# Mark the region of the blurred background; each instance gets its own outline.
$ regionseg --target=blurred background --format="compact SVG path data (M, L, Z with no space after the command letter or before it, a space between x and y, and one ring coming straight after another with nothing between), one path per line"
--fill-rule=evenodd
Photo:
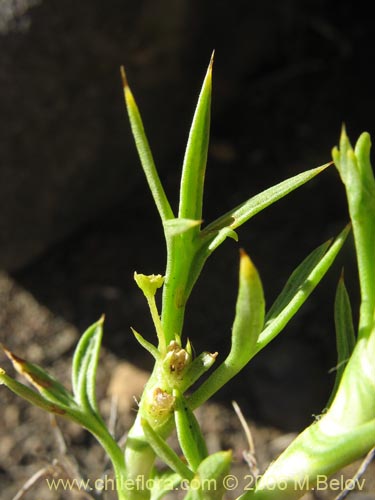
M149 368L149 357L140 352L129 330L130 325L152 340L153 332L144 300L132 279L133 272L164 273L165 255L161 226L138 161L123 102L119 68L123 63L139 106L165 189L175 207L184 148L199 90L211 53L215 49L211 143L209 152L204 212L206 222L274 183L329 161L344 121L353 143L363 130L374 132L375 100L372 77L374 36L373 21L362 0L286 0L282 1L115 0L0 0L0 267L5 277L24 289L55 316L83 330L105 312L105 345L119 357ZM224 353L228 348L236 294L239 245L250 253L262 276L269 306L294 268L313 248L339 232L348 220L342 186L333 167L312 182L257 216L239 231L240 243L229 241L211 258L190 300L185 331L198 353L203 349ZM235 397L253 418L290 430L298 429L323 409L334 379L328 372L336 363L333 318L334 291L343 264L355 302L356 284L351 241L314 295L288 327L218 398L225 401ZM8 339L17 309L9 306L13 295L1 290L0 339Z

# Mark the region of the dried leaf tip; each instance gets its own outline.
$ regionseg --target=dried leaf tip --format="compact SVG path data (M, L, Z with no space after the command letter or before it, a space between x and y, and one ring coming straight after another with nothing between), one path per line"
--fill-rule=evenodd
M2 344L0 344L1 347L5 354L8 358L13 364L24 365L26 362L26 360L16 355L7 348Z
M341 139L347 138L346 127L346 126L345 122L343 122L341 127L341 131L340 138Z
M341 270L339 281L339 282L344 284L345 280L344 266Z
M215 53L215 49L214 49L211 55L211 56L209 64L208 70L211 71L213 66Z
M249 256L245 251L245 250L241 248L240 251L240 275L244 277L246 280L250 280L256 273L257 272L255 267L252 261Z
M128 87L128 83L126 75L125 68L122 64L120 67L120 71L123 87L124 89Z

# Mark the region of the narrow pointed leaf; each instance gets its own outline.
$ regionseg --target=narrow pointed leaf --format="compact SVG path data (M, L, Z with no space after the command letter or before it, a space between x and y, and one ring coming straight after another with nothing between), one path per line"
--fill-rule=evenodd
M24 399L30 403L48 412L53 413L59 415L65 415L67 410L64 404L52 402L52 401L39 394L25 385L8 376L4 370L0 368L0 385L3 384L9 388L12 392Z
M143 347L153 356L156 361L160 358L160 354L157 348L152 344L142 337L143 336L136 331L136 330L131 327L131 330L139 344Z
M247 254L243 250L241 254L239 278L239 289L236 306L236 312L232 330L231 344L231 348L227 357L224 361L197 390L191 397L189 401L189 406L193 409L199 406L224 385L244 367L253 356L258 338L264 324L265 310L265 303L262 284L258 273L254 265Z
M88 328L81 338L75 350L72 367L72 379L73 393L78 405L89 412L98 413L95 388L96 384L96 372L98 363L103 330L104 316L100 320Z
M216 236L209 245L208 249L211 254L221 243L223 243L227 238L231 238L237 242L238 240L238 236L236 232L231 228L229 227L225 227L220 230Z
M237 228L256 214L304 184L326 169L332 163L329 163L322 166L306 171L288 179L256 195L225 214L207 226L202 232L202 236L209 236L215 233L217 239L220 240L220 234L223 233L222 241L228 236L227 232L229 228L233 230Z
M133 95L128 85L124 68L121 66L121 74L123 82L125 101L133 134L137 149L146 178L162 221L173 218L173 213L156 169L152 153L145 133L141 116Z
M270 466L261 478L256 481L255 490L248 490L236 500L298 500L309 490L314 487L320 477L327 481L330 475L360 458L370 450L375 444L375 419L360 425L349 428L344 428L325 414L319 421L315 422L304 430Z
M193 473L170 447L167 443L151 426L145 419L142 419L141 424L146 438L152 448L157 456L167 464L170 468L181 476L181 478L191 480L194 475Z
M281 309L284 304L283 297L277 300L273 312L268 317L268 321L257 342L256 353L264 347L281 332L286 325L293 317L319 283L332 264L338 253L342 247L350 230L350 226L347 226L338 236L334 241L330 247L317 263L315 261L321 250L324 246L320 247L311 254L292 275L292 285L291 289L285 291L285 296L290 297L289 302ZM297 276L301 281L294 281ZM312 264L316 264L312 269ZM296 292L294 294L290 293L292 291ZM306 271L310 271L308 275Z
M200 464L208 455L207 448L198 423L193 413L190 409L187 402L179 391L175 390L173 394L175 398L175 409L174 414L178 440L182 451L191 469L195 472Z
M354 349L356 341L354 330L351 306L349 296L342 276L339 281L336 292L334 314L335 319L336 341L338 357L335 382L330 401L331 402L336 393L340 381L347 362L349 359Z
M210 123L211 92L212 88L212 73L213 55L212 57L203 84L193 119L190 131L184 159L180 190L180 194L179 217L189 219L200 220L202 216L202 211L203 191L209 139Z
M326 253L333 240L329 240L312 251L292 273L281 292L267 313L265 326L268 326L274 319L278 317L285 307L289 304L296 294L302 288L308 277L313 270L318 264Z
M12 363L17 372L26 378L39 392L46 400L59 405L59 404L67 406L74 404L74 400L72 396L59 381L40 366L29 362L17 356L2 345L3 350Z
M153 479L153 487L151 493L150 500L161 500L169 492L173 491L177 489L178 485L181 481L181 476L173 471L164 471L151 479Z

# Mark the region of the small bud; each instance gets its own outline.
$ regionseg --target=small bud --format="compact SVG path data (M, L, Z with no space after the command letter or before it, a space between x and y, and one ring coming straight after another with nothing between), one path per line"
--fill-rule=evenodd
M143 292L146 298L150 298L154 297L158 288L162 287L164 281L164 277L160 275L153 275L155 274L150 275L138 274L136 271L134 274L134 279L139 287Z
M175 399L173 395L159 387L156 387L151 391L147 397L147 402L145 407L147 414L147 419L152 422L156 425L160 425L164 423L169 417L172 413L174 409L174 405Z
M171 373L179 374L184 371L186 367L190 364L191 360L191 356L186 350L182 348L178 342L174 340L175 341L171 341L167 348L167 352L164 363L169 369Z

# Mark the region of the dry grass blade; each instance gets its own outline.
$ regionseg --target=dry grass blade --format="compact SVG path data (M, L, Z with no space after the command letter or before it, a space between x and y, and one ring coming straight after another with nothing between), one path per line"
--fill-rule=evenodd
M257 477L259 474L259 470L257 462L254 443L250 428L247 423L245 418L239 406L236 401L232 401L232 405L239 420L244 431L249 448L248 451L243 451L243 455L244 459L249 466L250 470L254 477Z
M365 473L370 464L375 458L375 448L372 448L366 456L358 469L356 473L353 477L349 487L344 490L338 495L336 496L334 500L342 500L348 496L355 488L359 480Z

